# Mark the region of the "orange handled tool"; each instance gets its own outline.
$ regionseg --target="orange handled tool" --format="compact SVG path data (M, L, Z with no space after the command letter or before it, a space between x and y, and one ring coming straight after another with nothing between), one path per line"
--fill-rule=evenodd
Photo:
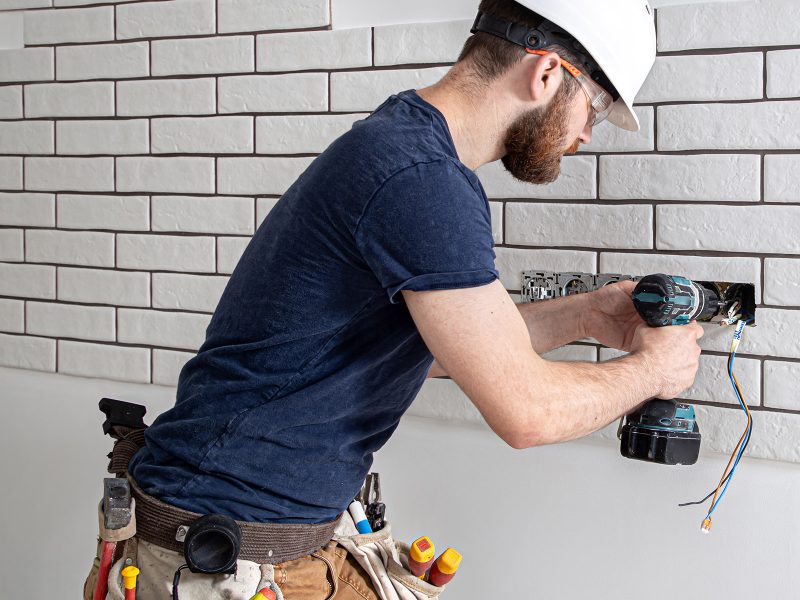
M435 548L433 542L426 536L422 536L413 542L410 547L408 564L410 572L419 577L423 577L432 564L435 556Z
M125 591L125 600L136 600L137 578L141 570L134 566L128 566L121 570L121 575L123 579L123 583Z
M462 559L462 555L453 548L448 548L433 564L428 575L427 581L433 585L440 587L450 582L456 574Z
M276 600L276 595L274 591L269 588L264 588L257 593L249 600Z

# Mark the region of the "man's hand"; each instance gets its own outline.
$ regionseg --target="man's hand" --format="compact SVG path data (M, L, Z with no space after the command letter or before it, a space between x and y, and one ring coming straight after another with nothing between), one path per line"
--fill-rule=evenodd
M623 281L618 283L608 285L587 295L588 303L588 309L584 316L583 329L587 336L591 337L608 347L630 352L637 327L644 323L634 306L631 296L636 284L632 281Z

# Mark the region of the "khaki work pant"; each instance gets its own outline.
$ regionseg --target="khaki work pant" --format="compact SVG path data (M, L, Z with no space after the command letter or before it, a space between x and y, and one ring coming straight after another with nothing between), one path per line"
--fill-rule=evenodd
M236 575L207 575L193 574L186 569L182 571L179 587L180 600L248 600L258 591L274 582L278 589L278 600L379 600L368 575L353 557L335 541L331 541L325 547L309 556L276 565L260 565L250 561L238 560ZM141 572L137 584L137 600L171 600L173 577L176 569L185 563L183 555L144 541L137 541L136 563ZM124 600L124 591L121 585L120 572L124 565L124 556L111 568L107 600ZM97 577L96 564L85 584L84 599L91 600Z

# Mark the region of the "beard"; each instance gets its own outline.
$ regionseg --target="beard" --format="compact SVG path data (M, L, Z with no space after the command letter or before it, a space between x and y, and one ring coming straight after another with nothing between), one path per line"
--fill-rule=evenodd
M571 146L565 150L566 140L569 128L568 117L573 98L578 86L570 84L565 80L549 104L532 110L520 116L508 129L505 140L506 155L502 159L503 164L513 177L524 182L535 184L544 184L553 182L559 177L561 170L561 159L566 154L574 154L580 146L580 140L575 140Z

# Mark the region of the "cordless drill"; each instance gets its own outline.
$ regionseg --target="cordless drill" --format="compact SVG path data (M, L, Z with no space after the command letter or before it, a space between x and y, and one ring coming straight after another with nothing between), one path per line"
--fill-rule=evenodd
M698 460L701 438L693 406L670 399L656 399L647 402L635 411L625 417L625 422L620 431L621 452L624 457L671 465L692 465ZM632 294L633 303L641 317L649 326L658 327L687 324L693 321L709 321L719 314L726 304L721 291L714 282L695 282L682 277L655 274L646 276L639 281Z

